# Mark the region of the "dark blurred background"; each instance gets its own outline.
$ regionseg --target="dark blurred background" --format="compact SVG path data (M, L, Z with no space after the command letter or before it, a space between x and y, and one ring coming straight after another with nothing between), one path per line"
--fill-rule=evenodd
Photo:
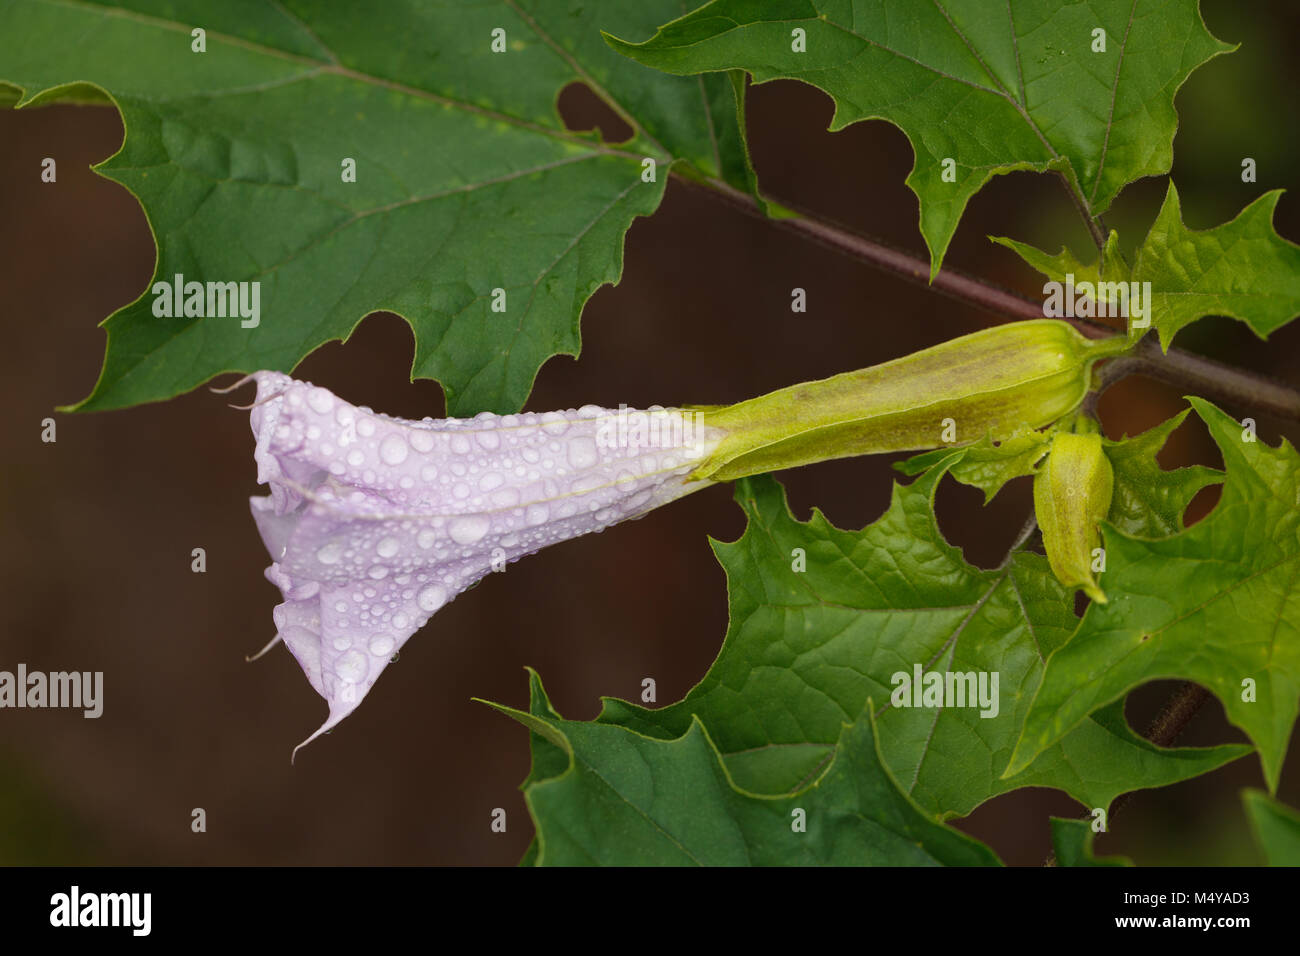
M681 698L709 667L727 626L725 581L705 539L735 540L744 526L728 486L711 488L633 523L544 551L487 580L436 615L352 718L289 762L290 749L318 725L326 709L284 649L245 663L274 633L270 612L280 595L261 575L268 561L247 509L256 486L248 417L205 389L157 405L83 416L52 412L90 392L103 356L102 318L141 295L152 275L155 251L143 211L126 190L88 170L120 147L123 125L113 108L63 106L0 113L0 289L6 319L0 368L4 600L0 600L0 668L103 670L106 705L98 721L63 711L0 711L0 863L56 864L515 864L533 833L518 786L529 769L526 732L470 696L526 705L525 664L538 668L560 713L591 719L601 694L636 698L643 677L655 677L661 704ZM674 181L658 213L630 229L622 283L600 290L585 309L581 360L555 358L541 369L528 409L736 401L780 386L885 361L993 323L993 317L817 247ZM1295 108L1297 11L1292 3L1202 2L1214 35L1243 47L1197 71L1179 94L1174 174L1191 228L1218 226L1263 191L1300 182ZM881 121L827 134L831 100L813 88L784 80L751 89L749 127L759 176L767 194L924 256L914 197L903 184L913 158L903 134ZM1135 795L1097 847L1148 864L1259 863L1236 793L1263 780L1254 756L1192 782ZM1014 174L995 179L970 205L945 264L1035 296L1042 279L984 236L1010 235L1055 252L1063 242L1086 254L1089 240L1055 177ZM436 384L404 381L414 352L411 329L395 315L374 313L347 342L320 347L296 372L356 403L408 418L444 412ZM894 457L832 462L782 474L798 518L818 504L839 527L862 527L886 508ZM1021 478L985 508L978 491L944 482L937 506L944 531L976 565L997 565L1032 507L1028 481ZM990 801L958 824L1014 864L1040 864L1049 850L1046 814L1077 815L1082 808L1057 791L1025 790ZM1178 345L1300 385L1300 322L1260 343L1240 322L1209 318L1180 334ZM1105 396L1100 412L1111 437L1148 429L1183 407L1177 388L1130 378ZM1131 247L1143 236L1165 193L1165 180L1152 178L1126 188L1106 218ZM1164 466L1221 462L1194 415L1161 455ZM1179 742L1204 745L1241 738L1211 700ZM560 108L575 129L606 123L606 112L581 88L567 89ZM1176 684L1162 681L1131 694L1128 719L1141 731ZM1229 412L1257 417L1262 440L1300 439L1298 426L1231 405ZM1278 205L1280 234L1300 240L1300 195L1292 191ZM1281 796L1300 805L1300 750L1293 740ZM58 157L58 185L39 183L41 158ZM790 288L807 289L808 313L790 313ZM1240 182L1242 157L1258 160L1258 184ZM57 418L58 443L41 443L41 419ZM492 808L508 810L508 832L489 831ZM190 572L193 547L207 549L207 574ZM207 810L207 833L190 832L194 807ZM1210 510L1218 490L1203 491L1190 516Z

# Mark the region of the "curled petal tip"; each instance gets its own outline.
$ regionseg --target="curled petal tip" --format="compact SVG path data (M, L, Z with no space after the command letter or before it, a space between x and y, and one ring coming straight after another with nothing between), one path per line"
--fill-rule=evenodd
M244 376L235 382L223 388L210 387L209 391L214 394L227 394L241 387L245 384L256 379L256 373L252 373Z
M330 715L324 723L314 732L295 747L291 754L291 766L295 762L298 751L322 735L327 733L351 712L351 708L341 711L335 711L332 706Z
M254 654L245 656L246 662L252 662L257 660L264 656L268 651L282 640L281 634L277 632L273 638L260 650Z
M282 396L285 392L281 391L269 394L247 405L229 405L228 407L236 410L247 411L256 408Z

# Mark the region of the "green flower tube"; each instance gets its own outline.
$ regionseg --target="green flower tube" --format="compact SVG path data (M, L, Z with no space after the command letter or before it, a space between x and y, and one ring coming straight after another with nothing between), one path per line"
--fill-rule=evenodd
M974 442L989 434L997 441L1024 429L1046 426L1076 409L1090 388L1092 364L1126 350L1130 345L1123 336L1091 341L1064 321L1045 319L1012 323L982 330L880 365L782 389L726 407L703 409L706 423L726 436L690 477L720 481L837 458L869 454L922 450Z

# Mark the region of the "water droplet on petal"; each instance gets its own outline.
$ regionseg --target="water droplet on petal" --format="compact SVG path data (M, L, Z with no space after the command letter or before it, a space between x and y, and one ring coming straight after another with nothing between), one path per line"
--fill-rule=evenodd
M409 436L409 440L412 447L418 452L423 453L427 453L433 450L435 443L435 439L433 435L429 430L418 429L411 432Z
M558 412L549 412L541 415L541 421L543 422L542 429L546 434L557 435L563 434L568 429L568 424L563 415Z
M379 565L373 565L368 572L370 578L377 580L384 578L388 574L388 570L386 567Z
M352 684L361 682L365 677L368 671L368 661L364 654L354 649L342 655L334 664L334 670L339 679L346 683Z
M569 441L568 446L568 460L571 466L577 469L587 468L595 464L599 457L595 442L591 438L583 437Z
M394 639L387 635L376 635L369 641L369 649L371 654L380 657L388 656L393 650L395 643Z
M401 436L392 433L384 439L380 446L380 456L387 464L396 466L405 461L409 453L409 448Z
M491 495L492 504L499 508L511 507L519 503L519 493L515 488L509 487L496 489Z
M459 454L467 453L470 449L470 445L469 441L464 435L456 434L451 437L450 442L450 447L453 452Z
M449 534L457 544L466 545L472 544L483 538L489 530L490 524L488 517L481 515L468 515L455 518L449 526Z
M386 558L394 556L398 552L400 545L397 539L391 536L381 539L376 546L376 550L379 555Z
M529 524L534 526L543 524L548 520L549 514L549 509L546 505L540 504L533 504L528 506L526 513L526 519Z
M333 397L326 389L317 387L310 390L307 399L309 406L318 413L322 414L326 414L330 412L333 406Z
M416 539L418 546L423 549L428 549L433 547L437 539L437 534L432 530L426 529L419 532Z
M342 556L344 550L342 544L338 542L330 542L320 548L316 553L316 557L319 562L323 564L333 564L338 563Z
M417 605L426 612L434 612L444 605L447 599L447 590L440 585L431 585L421 590L417 598Z

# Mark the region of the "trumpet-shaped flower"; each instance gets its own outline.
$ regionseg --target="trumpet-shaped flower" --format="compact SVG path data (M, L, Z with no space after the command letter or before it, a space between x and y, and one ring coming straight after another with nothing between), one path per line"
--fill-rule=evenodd
M402 420L350 405L323 388L273 372L255 373L258 391L251 415L259 482L270 485L270 496L251 498L253 516L273 562L265 574L285 598L272 612L279 635L330 708L327 720L304 744L330 729L354 710L401 646L443 606L487 574L541 548L636 517L710 483L688 477L717 445L722 434L705 426L698 413L655 408L645 412L587 406L573 411L503 415L483 413L472 419Z
M255 373L259 396L252 407L259 481L270 485L270 496L252 499L253 514L274 562L266 574L285 596L273 613L278 632L330 708L327 720L309 740L334 726L358 705L397 649L441 607L488 573L543 547L643 514L709 483L846 456L940 447L943 423L958 420L972 439L1006 437L1054 422L1077 407L1091 385L1093 364L1129 348L1126 338L1089 341L1063 322L1042 319L986 329L882 365L795 385L735 405L698 410L613 411L591 406L572 411L408 422L349 405L326 390L272 371Z

